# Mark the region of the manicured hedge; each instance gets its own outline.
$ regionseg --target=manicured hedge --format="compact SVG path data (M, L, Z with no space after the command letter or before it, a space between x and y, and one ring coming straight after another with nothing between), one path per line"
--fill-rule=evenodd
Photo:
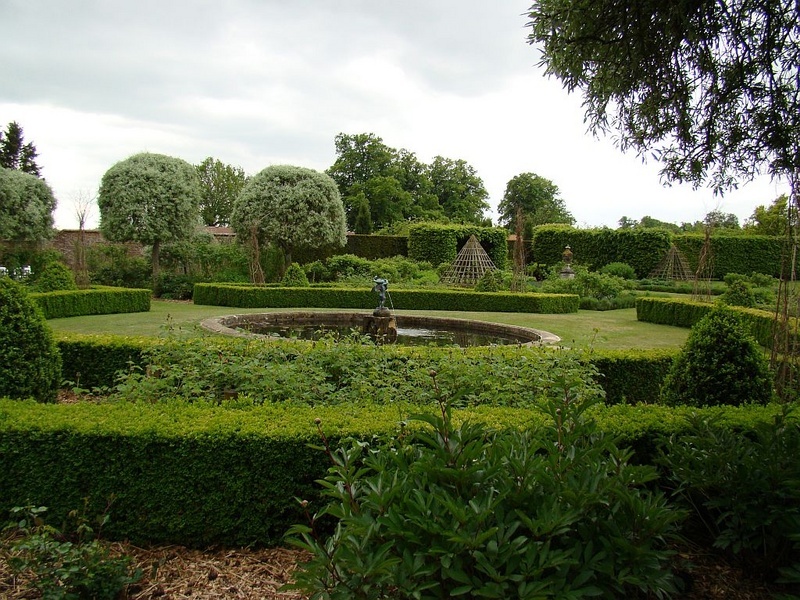
M715 307L711 304L677 298L647 298L637 298L636 303L637 319L646 322L682 327L691 327ZM738 307L728 307L742 316L745 322L749 326L753 336L759 344L765 347L772 347L775 321L775 314L767 311ZM797 321L793 320L793 328L797 330Z
M135 312L148 312L150 308L151 297L152 291L145 289L135 289L104 287L92 288L94 289L61 291L41 293L31 293L30 297L41 307L47 319L87 315L130 313Z
M781 272L781 263L786 243L785 239L781 237L746 235L715 235L710 238L712 260L710 262L712 271L707 275L714 279L722 279L727 273L737 273L747 275L756 272L779 277ZM696 271L701 250L705 240L704 235L694 234L673 235L674 243L687 259L692 269Z
M351 254L371 260L382 258L388 258L396 256L408 256L408 236L374 235L349 234L347 238L347 244L341 253Z
M309 446L320 442L313 419L320 418L322 427L334 447L346 435L368 440L375 434L395 432L408 411L402 406L343 408L304 408L270 405L245 410L166 404L95 404L49 405L0 399L0 513L7 514L12 507L30 504L48 506L55 523L72 510L86 508L86 515L100 514L113 498L106 535L140 544L168 543L202 547L213 545L280 544L289 525L304 521L294 497L309 500L313 511L320 508L319 487L313 482L323 477L328 466L324 452ZM620 405L598 410L596 416L601 430L621 436L622 441L635 449L638 462L651 462L658 436L682 432L689 409ZM482 408L454 411L456 418L487 422L492 428L541 427L549 418L534 409ZM779 412L779 406L764 407L693 409L699 415L720 416L723 423L747 433Z
M643 403L653 404L658 402L661 385L679 350L675 349L619 350L592 351L589 361L598 369L599 375L598 381L606 393L606 405Z
M570 245L575 263L585 265L592 269L598 269L610 263L617 262L628 263L636 272L638 278L646 278L665 256L670 246L670 233L659 229L620 230L602 229L577 229L563 225L546 225L535 228L533 236L533 261L551 266L561 263L565 246Z
M445 263L450 263L454 261L460 248L467 242L471 235L475 235L497 268L504 269L508 260L507 230L500 228L492 228L464 225L444 225L432 223L421 223L411 227L408 240L408 255L412 260L428 262L435 266Z
M623 262L632 266L640 279L648 277L665 256L673 242L684 255L693 272L697 269L700 253L704 243L704 236L699 234L673 234L663 229L630 229L622 230L600 229L578 229L563 225L543 225L534 230L531 261L551 266L561 263L565 245L570 245L576 263L596 269L613 262ZM727 273L738 273L746 275L756 272L776 276L780 276L782 255L785 249L785 240L780 237L745 235L728 235L718 234L711 237L711 272L707 274L712 279L722 279Z
M303 307L326 308L351 308L372 309L377 305L375 293L367 289L329 288L292 288L260 287L225 284L200 283L195 285L193 298L195 304L249 308L298 308ZM390 304L394 309L415 310L448 310L490 312L515 312L557 314L577 312L579 308L579 297L575 295L553 294L533 294L497 293L443 290L394 290L389 291Z
M86 389L109 387L115 385L117 373L140 367L143 363L142 354L143 350L153 343L159 343L157 338L86 335L56 333L55 338L62 357L62 380Z

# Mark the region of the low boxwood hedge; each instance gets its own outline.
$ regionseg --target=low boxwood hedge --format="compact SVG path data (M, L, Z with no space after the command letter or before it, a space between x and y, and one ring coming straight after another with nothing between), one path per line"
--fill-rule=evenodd
M155 338L56 333L55 338L62 357L62 380L71 383L67 384L87 389L109 387L115 383L118 373L143 366L142 351L150 345L159 341Z
M682 327L691 327L714 308L713 304L706 303L678 298L657 298L645 297L636 299L637 320L647 322ZM750 328L752 334L759 344L765 347L772 347L773 341L775 318L775 314L762 310L731 306L730 309L735 311L742 316L745 322ZM793 330L797 331L797 320L793 319L792 324Z
M47 319L87 315L130 313L135 312L146 312L150 311L151 291L146 289L135 289L103 287L81 290L70 290L30 294L31 298L40 306Z
M350 308L373 309L377 304L376 294L367 289L329 288L311 287L305 288L259 287L230 284L195 283L193 299L195 304L249 308L296 308L303 307L326 308ZM498 293L444 290L409 290L393 289L388 292L392 308L408 310L447 310L493 312L515 312L557 314L578 312L580 300L577 295L554 294L532 294Z
M146 366L142 353L150 345L160 342L158 338L86 335L57 333L56 341L62 356L62 380L85 389L109 387L115 384L118 373L134 369L142 369ZM606 394L606 404L630 403L657 403L661 384L678 350L653 349L649 350L593 350L587 358L598 370L599 382ZM284 340L279 343L292 346L296 352L308 351L316 347L312 343ZM513 354L528 351L507 347L488 351L499 357L504 351ZM412 349L416 356L422 356L427 351L423 346ZM214 337L214 344L223 345L228 338ZM470 349L469 354L477 356L481 349Z
M48 506L56 522L86 502L87 515L101 514L110 500L114 500L104 533L111 538L126 539L138 544L169 543L200 547L212 545L279 544L289 525L304 520L295 498L311 501L311 511L321 507L318 486L313 482L323 477L329 464L324 452L312 446L319 443L315 418L334 446L347 435L370 441L374 435L394 433L407 412L403 406L323 407L312 408L271 405L238 410L218 407L176 404L90 404L44 405L33 402L0 399L0 513L7 513L12 507L31 504ZM594 413L601 430L620 436L623 443L636 449L636 460L650 463L658 436L681 433L689 409L620 405L597 409ZM492 428L541 427L550 418L535 409L481 408L454 411L456 418L487 422ZM777 405L692 409L696 414L721 417L721 421L738 430L749 432L781 411Z

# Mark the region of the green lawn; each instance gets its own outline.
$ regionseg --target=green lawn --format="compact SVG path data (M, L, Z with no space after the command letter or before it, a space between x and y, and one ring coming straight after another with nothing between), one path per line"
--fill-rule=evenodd
M480 312L413 311L397 311L397 314L415 314L464 318L516 325L545 330L560 336L564 345L613 349L675 347L682 345L689 333L688 329L637 322L634 308L604 312L586 311L563 315ZM248 309L208 306L196 306L190 303L182 303L153 300L150 312L126 314L89 316L55 319L48 321L54 331L95 334L138 335L157 336L163 332L168 323L176 329L190 333L197 331L200 322L205 318L225 315L264 312L275 312L276 309Z

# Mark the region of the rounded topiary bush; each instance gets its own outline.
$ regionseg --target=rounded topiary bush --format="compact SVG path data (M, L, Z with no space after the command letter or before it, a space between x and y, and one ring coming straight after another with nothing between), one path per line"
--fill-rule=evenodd
M70 268L60 262L49 262L43 269L36 279L32 287L36 292L48 292L66 290L76 290L77 288L74 276Z
M616 276L628 280L632 280L636 279L636 273L633 267L626 263L618 262L614 262L605 265L598 271L603 274Z
M772 397L772 381L766 356L737 314L730 309L720 306L710 312L693 327L685 345L675 360L662 386L662 399L668 403L700 406L723 405L738 405L746 403L767 403Z
M751 286L743 280L734 280L729 283L727 288L720 298L721 302L728 305L751 308L755 306L756 300L754 292Z
M281 285L288 287L309 287L309 281L303 268L296 263L292 263L287 269L281 281Z
M21 398L32 397L39 401L46 402L55 400L61 377L61 357L45 319L37 305L31 300L23 287L8 278L0 278L0 364L0 397Z

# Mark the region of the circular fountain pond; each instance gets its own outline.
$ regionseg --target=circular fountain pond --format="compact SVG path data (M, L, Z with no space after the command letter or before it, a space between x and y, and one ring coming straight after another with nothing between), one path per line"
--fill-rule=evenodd
M370 314L349 312L274 312L224 316L203 320L202 327L210 331L227 335L301 339L312 340L331 335L351 336L355 334L368 334L376 317ZM545 331L509 325L461 319L399 315L391 317L397 336L392 333L391 342L403 345L478 346L519 344L526 345L550 344L560 341L559 337Z

